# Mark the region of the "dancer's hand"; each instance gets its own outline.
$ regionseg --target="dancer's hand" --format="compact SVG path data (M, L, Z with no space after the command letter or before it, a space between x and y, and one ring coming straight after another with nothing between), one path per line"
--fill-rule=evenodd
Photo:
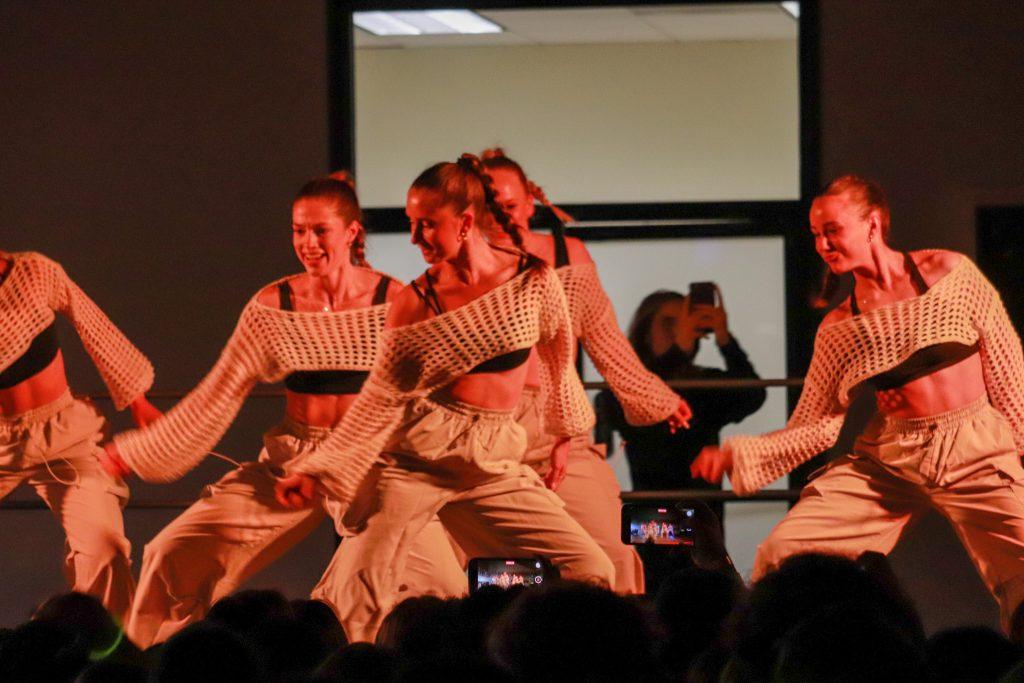
M121 457L116 445L112 441L102 444L102 448L95 452L98 461L103 469L115 479L122 479L128 476L131 472L130 468L126 465Z
M301 509L309 507L312 503L315 494L317 483L317 479L307 474L296 473L278 480L275 485L275 498L283 507L294 509Z
M731 452L726 448L721 448L717 446L705 446L690 467L691 475L695 478L701 478L713 484L720 484L724 473L731 473L733 464Z
M156 407L152 405L144 395L141 395L129 404L130 409L133 421L137 427L143 428L158 419L163 414Z
M556 491L565 478L566 474L570 443L569 438L562 438L555 445L552 450L550 458L550 469L544 478L545 484L551 491Z
M681 399L674 413L668 417L668 421L670 432L674 434L679 428L689 429L692 416L692 411L685 399Z

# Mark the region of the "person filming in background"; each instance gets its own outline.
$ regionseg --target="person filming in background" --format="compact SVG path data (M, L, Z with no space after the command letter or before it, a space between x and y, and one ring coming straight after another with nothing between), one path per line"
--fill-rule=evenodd
M660 290L646 296L634 314L628 333L629 340L644 365L664 380L758 378L756 371L728 326L728 317L717 286L712 283L693 283L690 297L674 291ZM625 441L625 450L630 467L634 490L663 490L718 487L691 476L689 466L704 446L719 443L719 431L727 424L740 421L760 408L767 396L763 388L676 390L692 407L691 429L673 432L663 423L645 427L630 426L625 420L622 409L611 392L604 389L596 398L598 421L596 440L610 445L612 431L617 431ZM702 340L709 336L713 338L725 363L725 370L693 364ZM721 519L722 505L710 505ZM710 303L693 302L695 290L697 298ZM710 289L711 296L703 295Z

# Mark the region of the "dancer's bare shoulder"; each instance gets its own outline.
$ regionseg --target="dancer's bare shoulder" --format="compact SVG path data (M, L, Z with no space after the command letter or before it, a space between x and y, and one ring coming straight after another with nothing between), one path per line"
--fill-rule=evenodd
M965 256L958 252L942 249L922 250L910 252L911 258L913 258L926 282L930 286L936 282L956 267Z
M854 315L849 304L849 299L847 296L843 301L825 315L819 327L823 328L850 318Z
M256 300L259 304L272 308L281 309L280 292L277 283L266 286L257 293Z
M593 260L583 241L574 237L566 237L566 246L570 264L581 264L592 263Z
M403 287L392 297L389 295L390 306L387 313L385 326L391 328L412 324L432 317L432 312L427 306L421 297L413 288L412 283ZM418 285L422 288L426 285L423 276L418 279Z

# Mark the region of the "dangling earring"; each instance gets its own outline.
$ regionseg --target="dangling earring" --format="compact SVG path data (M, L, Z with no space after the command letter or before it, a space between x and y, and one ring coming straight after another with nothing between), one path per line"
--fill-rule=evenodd
M463 226L460 230L458 237L458 242L464 242L468 234L468 226Z

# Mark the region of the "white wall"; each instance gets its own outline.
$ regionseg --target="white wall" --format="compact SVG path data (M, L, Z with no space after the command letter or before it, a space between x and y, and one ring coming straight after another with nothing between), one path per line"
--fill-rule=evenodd
M529 173L557 202L570 203L792 199L799 195L797 46L795 41L575 45L413 49L361 49L356 51L356 164L364 206L402 206L407 188L417 174L432 163L498 144L524 163Z

